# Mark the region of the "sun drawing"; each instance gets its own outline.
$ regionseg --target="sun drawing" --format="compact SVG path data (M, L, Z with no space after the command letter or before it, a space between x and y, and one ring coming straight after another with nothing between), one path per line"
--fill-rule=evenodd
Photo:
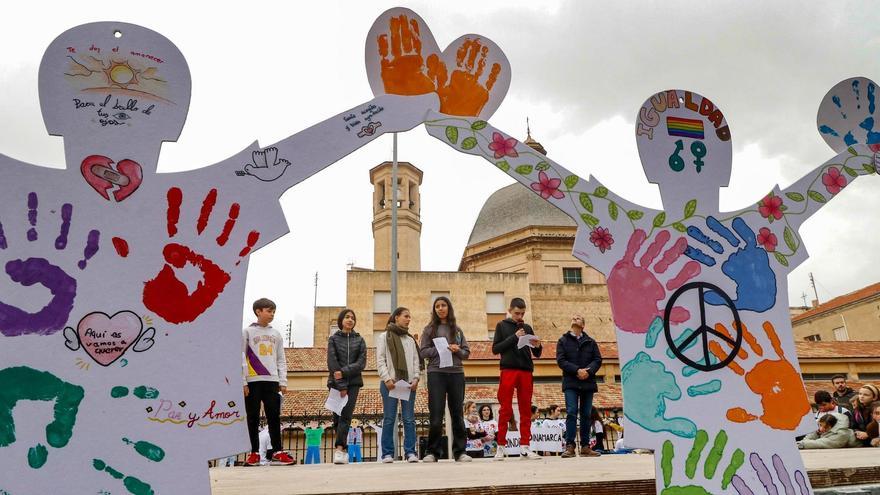
M122 88L126 88L131 85L138 84L138 71L131 67L127 61L123 62L119 62L111 61L110 67L104 70L109 86L117 86Z

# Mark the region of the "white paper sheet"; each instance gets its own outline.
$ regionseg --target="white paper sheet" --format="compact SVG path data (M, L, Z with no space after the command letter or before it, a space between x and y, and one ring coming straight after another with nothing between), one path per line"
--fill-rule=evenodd
M341 396L341 392L335 389L330 389L329 392L328 397L324 405L325 409L327 409L333 412L338 415L341 414L342 410L346 405L349 399L348 395Z
M410 399L411 391L411 385L407 382L403 380L398 380L394 385L394 389L389 391L389 396L397 399L407 401Z
M438 352L440 361L439 366L440 368L444 368L453 366L452 354L448 347L449 345L446 339L442 337L438 337L433 339L436 348Z
M517 349L520 349L526 346L530 347L534 347L533 342L540 339L535 335L527 334L519 337L517 345Z

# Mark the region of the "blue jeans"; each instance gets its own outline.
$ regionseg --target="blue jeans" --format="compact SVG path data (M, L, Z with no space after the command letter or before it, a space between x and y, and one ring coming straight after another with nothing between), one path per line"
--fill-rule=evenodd
M401 410L404 429L404 450L405 456L416 453L416 434L414 409L416 396L415 391L410 391L410 400L406 401L398 401L398 399L389 397L389 392L384 382L379 384L383 405L383 416L381 445L382 457L394 457L394 445L396 434L395 422L397 414L398 402L401 402Z
M362 462L362 458L361 445L348 445L348 454L349 462Z
M321 457L320 446L308 446L306 451L306 455L304 464L321 464Z
M581 448L589 447L589 433L591 425L590 419L592 406L593 392L585 391L577 389L565 389L564 392L567 416L565 437L566 445L575 445L576 432L579 419L580 427L580 438Z

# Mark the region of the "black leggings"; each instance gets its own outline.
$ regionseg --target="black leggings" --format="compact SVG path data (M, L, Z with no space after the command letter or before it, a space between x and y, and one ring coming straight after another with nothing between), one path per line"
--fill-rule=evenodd
M359 393L360 387L348 387L347 394L349 398L347 403L341 412L341 415L333 414L334 426L336 434L335 446L340 447L347 451L347 436L349 431L353 413Z

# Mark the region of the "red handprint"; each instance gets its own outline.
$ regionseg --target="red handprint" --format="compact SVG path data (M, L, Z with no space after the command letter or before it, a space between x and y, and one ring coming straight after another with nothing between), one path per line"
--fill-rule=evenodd
M637 228L631 235L623 258L615 264L610 273L607 283L615 324L623 331L634 333L646 333L651 324L656 317L663 317L664 309L658 304L666 298L667 290L673 291L698 275L701 271L699 263L692 261L687 262L676 276L666 281L666 290L656 275L665 273L669 266L679 259L687 247L687 241L682 236L666 251L653 267L653 271L648 267L655 261L671 238L670 231L661 230L636 264L635 256L647 238L645 231ZM671 312L670 321L677 324L689 320L690 314L684 307L676 306Z
M177 243L168 243L162 251L166 264L155 277L144 284L143 301L146 307L170 323L178 324L195 320L213 305L230 280L230 275L211 260L187 247ZM179 188L173 187L168 191L167 230L171 239L179 232L177 227L183 195ZM190 264L202 271L203 279L192 293L175 275L175 269L183 268L186 264ZM205 196L196 225L197 235L201 235L205 229L217 200L217 190L213 189ZM237 202L230 206L228 217L220 234L216 239L217 246L226 245L239 217L240 206ZM238 254L242 257L247 255L259 239L259 232L253 231L248 234L247 244Z
M728 409L727 418L732 422L743 423L759 419L764 423L774 429L794 430L800 423L803 417L811 408L800 375L791 363L786 359L778 336L772 323L765 321L763 327L778 358L762 360L747 372L734 361L727 366L740 376L745 376L746 383L752 392L760 396L762 406L764 411L760 418L739 407ZM751 333L742 325L743 336L751 349L759 357L763 357L763 349ZM709 346L711 352L720 358L725 354L717 341L710 341ZM726 328L718 323L715 329L729 336ZM748 357L747 352L741 349L738 355L742 360Z
M401 95L419 95L433 92L435 88L432 79L428 77L422 54L422 45L420 35L420 27L418 21L403 14L397 17L392 17L389 22L391 59L389 56L389 46L388 33L378 36L377 41L379 54L382 58L381 63L381 76L387 93Z

